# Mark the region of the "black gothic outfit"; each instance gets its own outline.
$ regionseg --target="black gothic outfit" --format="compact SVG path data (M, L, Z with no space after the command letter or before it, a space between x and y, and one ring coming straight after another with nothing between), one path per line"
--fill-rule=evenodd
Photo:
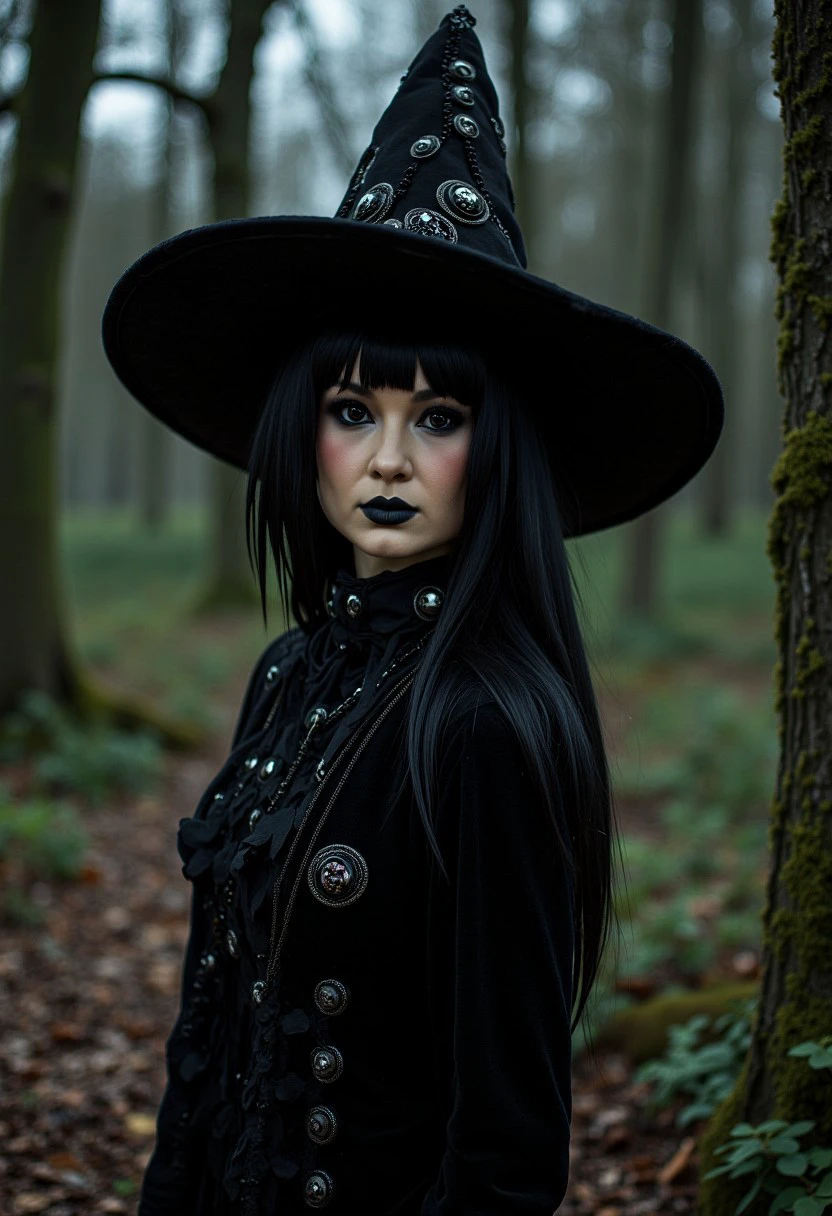
M341 571L332 601L333 615L309 637L295 628L266 647L252 673L228 760L209 786L191 818L180 821L179 848L193 889L192 924L184 971L181 1012L168 1043L169 1082L158 1116L158 1142L144 1179L138 1216L277 1216L323 1207L357 1216L552 1216L567 1187L570 1113L570 1023L573 937L572 892L566 866L556 859L551 822L527 778L515 737L491 701L461 706L445 752L436 830L451 882L442 881L408 787L394 800L396 764L408 696L403 696L371 738L331 808L301 877L285 940L280 985L257 1004L251 988L264 973L272 915L270 893L318 781L343 747L351 756L419 655L377 681L397 654L433 629L414 609L414 599L424 587L444 591L449 556L361 579ZM328 732L325 720L278 807L270 814L257 814L295 753L312 711L337 705L361 683L370 693ZM283 906L309 838L328 799L321 796L284 879ZM353 867L343 889L327 885L326 862ZM350 594L360 599L360 616L350 616L345 605Z

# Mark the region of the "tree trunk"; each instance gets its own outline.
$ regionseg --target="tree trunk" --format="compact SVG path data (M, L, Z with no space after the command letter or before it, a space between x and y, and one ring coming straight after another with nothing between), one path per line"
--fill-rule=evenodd
M703 473L702 521L704 534L714 537L725 534L728 528L732 482L731 471L736 468L739 412L737 408L740 328L737 322L739 303L737 284L742 257L743 200L749 121L754 105L754 79L750 45L752 10L752 0L734 0L734 15L741 32L740 45L723 54L720 70L725 106L724 166L711 235L711 270L708 309L712 318L711 347L715 369L720 377L726 401L736 405L727 411L724 435Z
M142 409L139 424L139 517L146 530L158 532L165 523L169 512L171 454L171 431L148 411ZM173 101L167 93L160 91L157 100L160 107L160 118L158 136L158 179L152 200L151 215L151 230L156 241L161 241L171 235L171 132L174 115ZM164 20L165 63L164 74L174 78L178 57L174 48L174 23L173 0L161 0L161 10Z
M535 229L533 173L528 144L528 137L532 108L532 93L528 70L530 32L529 28L530 12L529 0L508 0L506 17L510 58L510 73L513 116L513 139L509 136L511 145L511 169L517 217L523 231L528 255L533 250ZM533 259L529 256L530 266Z
M672 291L690 175L692 144L694 85L702 36L702 0L673 0L672 84L668 107L662 110L663 128L660 134L656 214L657 241L648 251L652 261L646 289L647 319L661 328L668 329L672 322ZM625 615L650 619L655 616L658 596L658 555L661 533L661 507L648 512L632 523L626 536L624 576L622 590L622 609Z
M781 752L770 826L771 865L764 916L763 972L759 1008L748 1058L734 1092L714 1116L703 1141L703 1172L721 1160L713 1152L738 1121L815 1120L815 1128L801 1139L801 1147L832 1144L832 1114L828 1074L786 1054L795 1044L829 1034L832 1005L832 570L832 350L829 339L832 289L828 249L832 230L832 152L829 139L832 87L828 66L832 53L832 32L827 5L820 0L778 0L775 6L774 71L780 94L785 131L783 196L774 213L772 254L779 278L777 313L780 322L778 372L785 403L782 450L771 477L777 497L770 522L768 547L777 590L775 631L780 655L775 674ZM725 1175L702 1183L702 1214L728 1216L748 1187L747 1180L732 1182ZM746 1209L753 1216L767 1214L770 1195Z
M0 567L5 572L6 590L0 601L0 714L13 708L23 690L34 687L71 702L77 695L76 661L66 635L57 538L57 453L56 386L60 331L60 286L70 228L82 109L91 80L101 0L38 0L31 34L29 75L17 105L20 120L4 209L0 263L0 485L3 497L0 518Z
M208 109L210 139L215 161L213 218L220 220L247 216L249 204L250 168L250 93L254 70L253 57L260 35L263 18L272 0L232 0L226 62ZM210 471L210 559L208 581L200 602L201 609L255 604L256 590L246 551L244 508L245 474L219 460L212 460Z

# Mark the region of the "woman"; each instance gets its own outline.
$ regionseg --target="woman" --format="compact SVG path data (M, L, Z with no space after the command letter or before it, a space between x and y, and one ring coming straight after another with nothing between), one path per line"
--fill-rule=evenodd
M669 496L699 469L715 446L723 417L719 386L709 366L680 340L528 275L505 166L502 123L470 14L460 5L421 50L377 127L335 220L266 217L199 228L150 251L115 286L104 320L105 347L120 377L142 402L182 434L248 471L248 531L265 613L270 561L296 626L266 646L250 677L229 756L190 818L180 821L179 847L194 894L179 1017L168 1042L168 1084L159 1113L157 1144L143 1181L139 1215L302 1212L319 1207L362 1216L549 1216L561 1203L568 1182L571 1037L591 991L609 929L612 821L609 779L599 720L573 599L564 539L632 518Z

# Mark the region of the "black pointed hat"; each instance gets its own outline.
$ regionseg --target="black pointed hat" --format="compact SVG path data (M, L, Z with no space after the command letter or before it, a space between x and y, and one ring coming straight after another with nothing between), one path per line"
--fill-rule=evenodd
M473 17L462 4L447 15L413 60L363 154L335 217L266 216L219 222L184 232L152 248L125 272L111 292L103 317L103 341L108 358L125 386L146 408L196 445L243 469L264 397L282 361L299 343L340 320L369 329L392 320L399 335L417 340L428 329L478 345L491 361L504 361L536 416L565 503L565 534L576 537L632 519L672 496L700 470L715 448L724 420L720 383L708 362L681 339L619 311L600 305L529 273L505 160L506 148L497 94L488 73Z

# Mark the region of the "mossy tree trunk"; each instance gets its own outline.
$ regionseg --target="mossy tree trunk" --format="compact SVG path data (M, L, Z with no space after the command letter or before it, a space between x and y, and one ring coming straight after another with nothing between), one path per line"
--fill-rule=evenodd
M785 401L783 449L771 476L776 498L770 522L768 549L777 586L776 636L780 652L775 674L781 752L770 827L771 866L764 917L764 954L760 1004L749 1055L737 1087L712 1120L702 1141L702 1173L720 1161L713 1152L738 1121L757 1123L769 1118L817 1121L811 1137L818 1144L832 1144L832 1110L828 1077L786 1053L797 1042L829 1033L832 1004L832 542L832 356L829 327L832 310L832 277L829 248L832 237L832 4L827 0L776 0L775 9L774 67L785 130L783 195L775 210L772 255L779 279L777 311L780 324L778 359L780 388ZM721 1177L701 1183L702 1216L731 1216L747 1186ZM768 1199L748 1209L752 1216L768 1212Z
M646 319L663 329L672 324L672 295L692 160L693 109L696 76L703 30L702 0L673 0L673 38L670 96L667 106L661 109L660 154L657 170L656 226L657 238L647 254L652 260L646 286ZM650 620L657 612L662 507L645 513L630 525L626 537L621 605L624 615Z
M12 708L25 688L39 688L67 702L79 699L80 679L65 627L58 549L56 398L60 333L60 283L68 242L78 154L80 117L90 82L99 21L100 0L38 0L30 38L30 64L26 85L14 104L19 122L3 216L0 267L0 562L5 590L0 601L0 714Z

